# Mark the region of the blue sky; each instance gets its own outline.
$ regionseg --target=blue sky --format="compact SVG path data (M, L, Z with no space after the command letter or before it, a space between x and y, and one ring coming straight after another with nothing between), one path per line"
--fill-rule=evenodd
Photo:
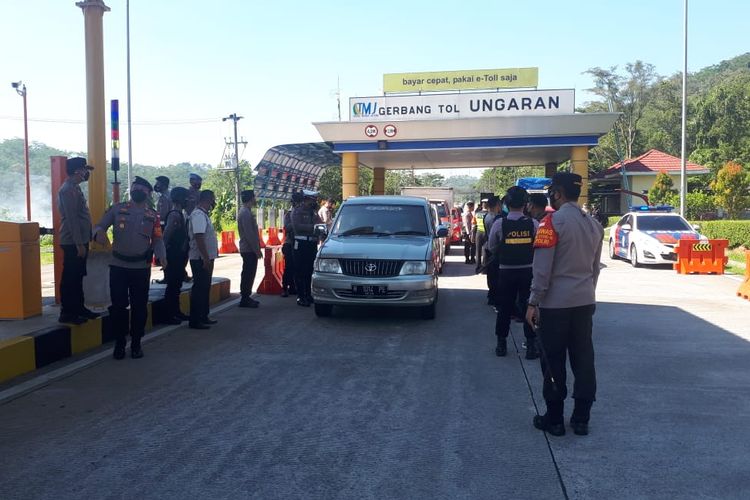
M620 1L601 0L537 1L393 1L262 1L131 0L133 162L159 165L185 161L218 164L227 138L231 133L231 122L222 123L220 118L235 112L245 117L239 124L239 132L249 143L243 157L255 165L268 147L278 144L321 140L310 122L337 120L335 90L340 79L344 120L349 97L382 94L382 73L538 66L540 88L576 88L578 105L591 98L585 91L592 81L581 73L592 66L620 66L638 59L654 64L660 74L669 75L682 69L682 0ZM0 11L0 105L0 140L23 136L21 100L8 84L21 78L28 86L30 139L71 150L86 150L84 41L83 16L73 0L1 0ZM689 68L690 72L749 51L750 2L739 0L690 1ZM126 97L125 0L105 0L112 11L104 15L106 99L120 98L122 148L121 157L126 161L125 101Z

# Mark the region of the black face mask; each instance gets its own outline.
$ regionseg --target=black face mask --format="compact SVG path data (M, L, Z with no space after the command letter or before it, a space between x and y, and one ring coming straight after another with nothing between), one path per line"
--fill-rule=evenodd
M154 186L154 191L158 193L161 193L163 190L161 186L161 185L158 184Z
M131 199L136 203L141 203L145 201L147 197L147 195L145 192L138 190L131 192Z
M82 180L83 182L87 182L89 180L90 176L90 171L86 170L81 176L82 176Z

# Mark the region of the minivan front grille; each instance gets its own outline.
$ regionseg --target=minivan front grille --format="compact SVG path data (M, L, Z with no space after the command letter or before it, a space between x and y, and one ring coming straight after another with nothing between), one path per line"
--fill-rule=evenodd
M360 277L386 277L397 276L400 272L404 261L398 260L383 260L361 259L340 259L340 264L344 275Z

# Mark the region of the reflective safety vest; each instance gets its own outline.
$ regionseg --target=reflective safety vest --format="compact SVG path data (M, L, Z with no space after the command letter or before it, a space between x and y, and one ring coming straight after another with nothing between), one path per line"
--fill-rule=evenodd
M475 224L478 232L485 233L486 231L484 221L484 217L486 216L488 212L484 211L478 211L476 212L475 213L475 220L476 220Z

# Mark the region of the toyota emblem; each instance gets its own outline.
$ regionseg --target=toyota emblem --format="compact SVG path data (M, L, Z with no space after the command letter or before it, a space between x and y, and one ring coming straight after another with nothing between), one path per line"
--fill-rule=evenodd
M365 267L365 271L369 272L367 273L372 273L376 271L377 269L377 268L376 264L372 263L368 263Z

